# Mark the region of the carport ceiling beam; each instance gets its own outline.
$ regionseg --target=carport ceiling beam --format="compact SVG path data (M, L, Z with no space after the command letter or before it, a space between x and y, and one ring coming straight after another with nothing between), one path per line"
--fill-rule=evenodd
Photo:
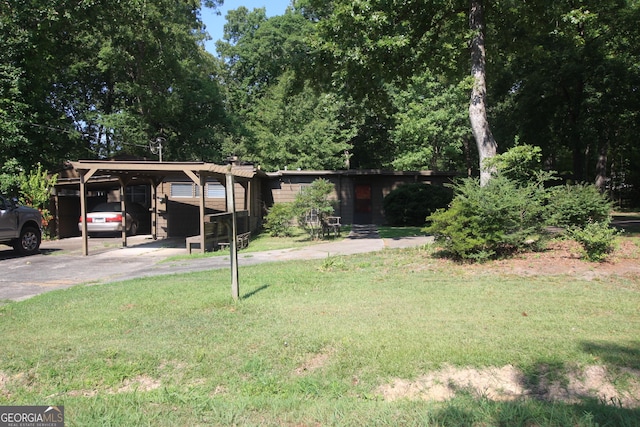
M86 182L91 179L91 178L99 169L95 168L97 169L85 169L83 175L85 183ZM78 170L82 173L83 170Z
M200 179L193 170L184 169L183 171L195 184L200 185Z

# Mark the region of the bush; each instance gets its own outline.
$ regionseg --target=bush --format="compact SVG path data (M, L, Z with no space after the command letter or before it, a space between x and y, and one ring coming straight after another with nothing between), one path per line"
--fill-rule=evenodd
M599 262L604 260L608 254L614 250L614 241L618 231L610 226L608 220L599 222L591 222L587 224L582 228L578 227L573 227L568 229L569 235L575 240L582 245L584 252L584 256L588 261Z
M292 235L292 228L291 221L294 216L293 205L290 203L276 203L270 208L266 217L264 226L271 236L276 237L288 237Z
M543 224L542 218L543 212L539 199L545 194L540 184L533 184L523 187L503 176L495 176L482 188L477 180L469 179L463 180L454 187L456 195L448 210L440 209L430 216L431 225L424 230L433 234L448 253L456 258L481 261L510 254L524 248L530 248L541 241Z
M305 188L297 195L293 205L294 214L298 220L298 224L309 234L312 239L319 239L322 230L321 225L321 221L328 216L331 216L334 212L333 202L328 198L334 192L334 186L330 181L321 178L313 181L312 184Z
M608 220L612 206L610 201L593 185L565 185L551 188L547 190L546 202L547 218L547 224L562 227L577 227L582 228L586 226L590 223L597 223Z
M453 192L448 188L432 185L416 183L402 185L389 193L384 199L383 204L386 220L390 225L403 226L422 226L426 223L426 218L436 211L437 209L446 207L451 202Z

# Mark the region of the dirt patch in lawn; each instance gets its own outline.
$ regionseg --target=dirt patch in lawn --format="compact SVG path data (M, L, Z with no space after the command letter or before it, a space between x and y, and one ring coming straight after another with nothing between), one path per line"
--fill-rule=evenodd
M590 280L615 275L640 279L640 239L622 239L615 251L602 262L588 262L582 258L580 245L573 241L552 241L545 251L521 254L509 259L493 261L480 264L471 264L465 269L468 274L476 274L484 272L510 274L521 276L559 275L569 275L581 279Z
M110 388L105 392L109 394L114 394L136 392L146 392L154 390L161 387L161 382L146 375L140 375L133 378L124 379L121 385L117 388ZM81 390L71 390L64 394L71 396L94 397L101 393L101 391L97 389L85 389Z
M604 404L627 408L640 408L640 371L628 369L614 373L610 372L606 367L594 365L579 369L573 367L560 375L556 372L552 381L543 376L535 383L531 383L522 371L510 365L502 367L494 367L479 369L448 366L413 380L396 379L379 387L376 392L388 401L403 399L435 401L446 401L461 393L469 394L477 398L484 398L494 401L511 401L523 399L535 399L575 404L584 399L596 399ZM624 387L615 387L616 382L624 383Z
M320 352L309 355L295 370L295 375L306 375L312 372L325 366L330 358L330 356L334 353L334 349L328 348Z

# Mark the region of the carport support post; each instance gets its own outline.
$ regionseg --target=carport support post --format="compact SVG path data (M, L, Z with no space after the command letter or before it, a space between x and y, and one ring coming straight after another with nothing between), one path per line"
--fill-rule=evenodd
M229 171L226 175L226 198L227 212L231 214L231 233L229 245L230 249L230 253L232 288L232 296L235 300L239 300L239 283L238 266L237 243L237 223L235 203L234 180L233 174Z
M82 252L83 256L88 256L88 242L87 219L87 210L86 195L85 174L80 172L80 196L81 214L82 248Z
M206 250L205 220L206 207L205 205L206 177L203 173L199 173L199 211L200 233L200 243L201 253L205 254Z
M120 176L118 180L120 185L120 210L122 214L121 223L122 231L121 235L122 241L122 247L127 247L127 226L126 203L126 185Z
M88 241L87 218L86 188L86 184L96 172L96 169L90 169L85 171L82 170L78 170L80 174L80 195L82 222L82 250L83 256L88 256Z

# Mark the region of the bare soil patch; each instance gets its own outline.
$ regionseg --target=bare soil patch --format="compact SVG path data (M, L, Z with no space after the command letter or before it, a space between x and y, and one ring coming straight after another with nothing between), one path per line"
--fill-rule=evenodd
M545 251L521 254L511 259L493 261L481 264L472 264L465 270L470 274L475 274L485 271L500 274L511 274L521 276L568 275L587 280L605 277L613 275L626 276L633 278L640 278L640 239L622 239L617 248L604 262L594 263L582 259L580 245L573 241L552 241Z
M326 365L331 356L334 352L334 349L327 348L321 352L308 356L295 370L295 374L302 376L307 374L313 371L321 368Z
M536 384L529 384L523 372L512 366L508 365L503 367L492 367L480 369L448 366L412 380L396 379L377 388L377 393L388 401L403 399L435 401L441 402L451 399L460 393L467 393L477 398L484 398L494 401L511 401L523 399L536 399L574 404L583 399L596 399L604 404L627 408L640 408L640 371L628 369L615 373L610 372L605 366L594 365L581 368L570 368L559 378L549 381L544 377ZM624 377L623 387L616 387L615 382Z

